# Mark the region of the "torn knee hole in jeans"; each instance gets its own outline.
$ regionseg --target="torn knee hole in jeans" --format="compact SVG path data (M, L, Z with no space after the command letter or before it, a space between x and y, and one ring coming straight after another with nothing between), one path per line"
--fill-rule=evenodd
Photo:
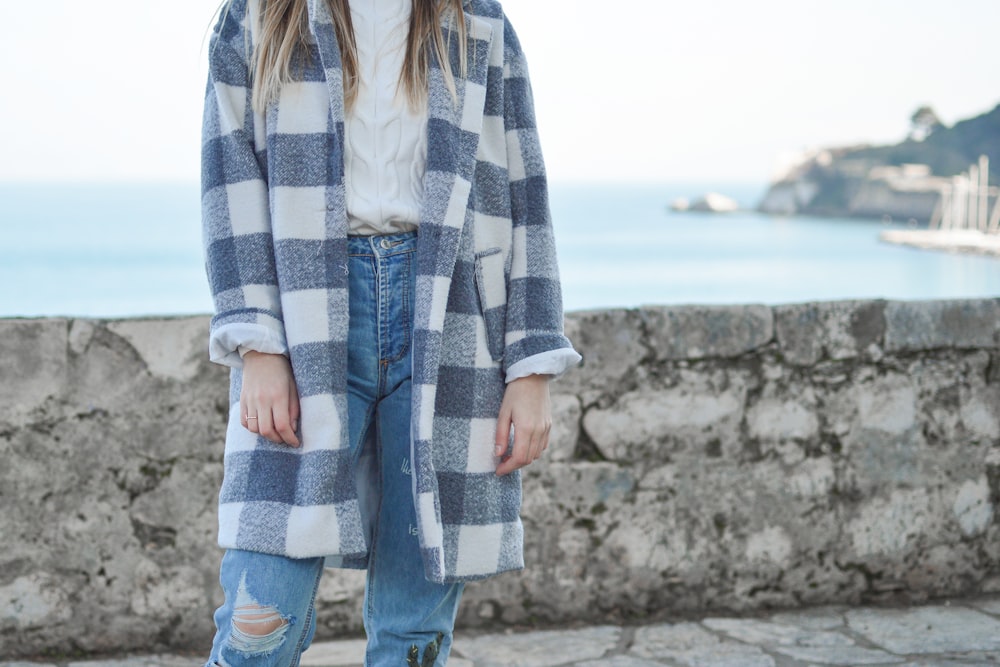
M275 607L256 605L248 605L235 608L232 619L232 627L230 647L240 652L250 654L267 653L272 651L282 644L289 624L289 620L280 615Z
M231 624L232 624L229 644L232 649L248 655L270 653L281 645L284 641L287 630L292 621L289 617L283 616L275 606L260 604L250 596L246 589L246 578L244 574L239 587Z

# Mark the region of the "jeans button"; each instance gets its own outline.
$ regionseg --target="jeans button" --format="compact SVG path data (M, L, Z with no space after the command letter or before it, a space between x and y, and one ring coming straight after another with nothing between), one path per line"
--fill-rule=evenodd
M382 248L387 250L391 248L392 246L391 242L387 239L382 239L380 244Z

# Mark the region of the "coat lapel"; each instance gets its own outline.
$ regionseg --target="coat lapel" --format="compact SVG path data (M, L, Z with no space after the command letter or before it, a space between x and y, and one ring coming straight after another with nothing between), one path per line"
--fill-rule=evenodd
M493 35L491 23L464 12L469 48L466 77L461 76L457 33L450 17L445 17L441 27L450 46L450 63L455 81L455 94L448 88L443 71L434 57L429 75L427 140L428 144L427 166L424 178L424 196L420 225L419 258L420 274L434 276L434 293L425 310L418 301L416 326L439 333L443 327L446 300L463 228L468 216L468 204L475 167L479 138L483 124L490 51ZM428 367L436 367L436 350L429 350Z
M326 0L308 0L307 6L311 30L316 42L326 77L326 81L330 95L330 111L335 131L342 133L344 117L344 95L341 57L332 17Z
M330 153L327 157L326 198L326 238L341 238L346 240L348 222L344 174L344 130L345 110L342 62L332 17L326 0L308 0L307 6L312 34L315 40L324 72L329 97L328 126ZM346 251L344 256L335 258L336 263L346 265Z
M443 19L441 27L450 46L450 64L455 80L455 97L446 84L443 70L434 56L429 76L429 109L428 144L449 156L450 166L437 161L443 157L429 155L428 172L434 167L450 167L449 171L467 180L471 180L479 134L482 129L490 50L493 28L487 21L465 13L464 18L469 44L466 76L462 78L458 48L458 37L452 19L447 16Z
M441 580L447 571L444 525L441 513L442 502L434 464L434 417L445 320L452 279L464 226L473 216L469 203L480 135L483 123L492 28L488 23L463 12L469 43L466 78L461 77L457 36L447 21L441 26L449 38L451 71L455 74L455 97L448 87L439 64L432 60L428 84L427 163L423 183L424 189L417 249L418 274L413 339L412 411L413 427L412 457L418 526L427 575L432 580Z

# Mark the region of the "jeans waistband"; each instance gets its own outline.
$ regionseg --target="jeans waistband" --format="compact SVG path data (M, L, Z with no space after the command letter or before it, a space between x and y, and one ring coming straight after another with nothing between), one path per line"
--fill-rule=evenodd
M385 257L415 251L417 243L417 230L394 234L363 236L348 236L348 255L353 256L372 256Z

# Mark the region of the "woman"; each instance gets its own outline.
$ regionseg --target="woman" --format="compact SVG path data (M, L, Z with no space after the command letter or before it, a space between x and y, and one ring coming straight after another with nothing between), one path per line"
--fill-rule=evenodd
M219 512L225 604L218 610L211 663L295 666L315 631L313 601L323 567L368 568L364 618L368 641L366 665L444 665L463 582L523 567L519 469L538 458L547 445L550 420L548 380L580 359L562 333L562 309L545 183L525 65L516 37L497 2L489 0L300 0L229 0L212 35L203 145L203 212L207 269L216 307L209 340L212 360L232 367L229 422Z

